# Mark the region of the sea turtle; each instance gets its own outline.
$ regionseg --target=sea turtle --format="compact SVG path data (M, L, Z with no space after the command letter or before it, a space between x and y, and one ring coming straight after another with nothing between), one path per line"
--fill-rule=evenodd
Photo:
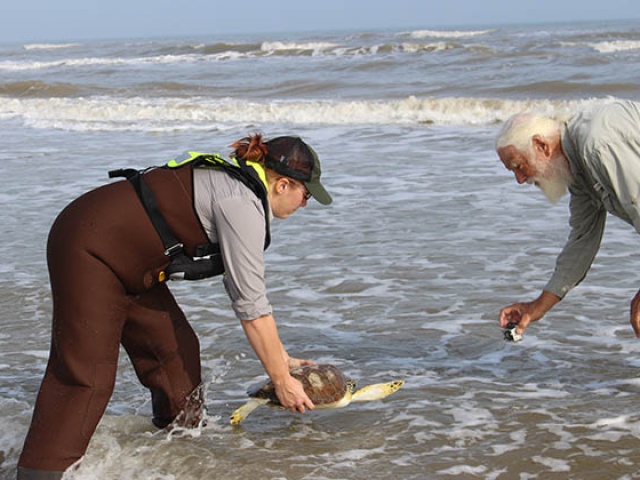
M378 400L395 392L402 387L404 381L400 380L387 383L373 384L357 390L355 382L347 378L340 369L332 365L325 364L315 365L301 366L290 371L291 375L302 383L305 391L316 407L325 409L340 408L347 406L350 402ZM262 405L280 406L273 383L269 380L251 386L247 392L250 400L234 412L230 418L230 423L235 425L241 422L254 410Z

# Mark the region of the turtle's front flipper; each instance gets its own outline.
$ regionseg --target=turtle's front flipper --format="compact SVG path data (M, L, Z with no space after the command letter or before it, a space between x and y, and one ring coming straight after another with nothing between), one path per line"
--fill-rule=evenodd
M403 386L405 382L401 380L392 382L369 385L362 388L353 393L352 397L352 401L356 402L361 401L368 401L381 399L396 392L398 390Z
M231 415L230 419L230 423L233 425L239 424L241 422L251 413L257 408L262 405L268 403L268 399L252 398L249 401L240 407Z

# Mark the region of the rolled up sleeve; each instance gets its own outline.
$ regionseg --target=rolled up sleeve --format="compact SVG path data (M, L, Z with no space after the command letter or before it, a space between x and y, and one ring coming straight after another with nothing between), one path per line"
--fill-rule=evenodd
M250 320L273 313L266 294L264 255L265 231L265 213L259 200L242 196L226 198L216 203L214 210L216 229L225 267L224 285L232 303L232 307L238 319L243 320Z

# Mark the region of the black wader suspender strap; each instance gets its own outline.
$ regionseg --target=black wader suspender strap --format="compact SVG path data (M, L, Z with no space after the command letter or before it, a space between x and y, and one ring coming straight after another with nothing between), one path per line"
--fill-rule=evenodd
M109 172L109 178L121 177L125 177L134 187L154 227L158 233L165 249L165 255L171 258L178 254L182 253L184 245L177 240L159 209L155 195L144 180L140 171L133 169L120 169Z
M132 184L149 218L162 241L165 250L164 254L170 259L170 264L164 271L159 274L158 280L162 282L171 279L197 280L221 274L225 271L224 265L219 245L210 243L196 247L195 258L189 257L184 251L184 245L178 241L160 210L154 193L143 178L144 170L140 171L130 168L109 171L109 178L124 177ZM269 207L266 190L261 180L255 170L242 161L237 162L244 175L234 168L229 167L224 169L248 187L261 199L265 213L265 249L269 246L270 240L269 215Z

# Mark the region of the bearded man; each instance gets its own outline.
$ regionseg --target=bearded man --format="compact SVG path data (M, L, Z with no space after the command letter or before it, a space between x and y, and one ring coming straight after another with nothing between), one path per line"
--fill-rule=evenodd
M617 101L576 113L566 122L527 113L516 114L506 122L496 140L496 150L505 167L514 174L518 183L536 184L553 203L570 191L570 233L566 244L557 259L554 273L540 295L533 301L516 303L503 308L499 319L501 327L517 325L514 332L519 338L530 323L539 320L573 288L584 279L599 249L605 226L607 211L632 225L640 234L640 104L629 101ZM636 336L640 339L640 289L631 301L630 322Z

